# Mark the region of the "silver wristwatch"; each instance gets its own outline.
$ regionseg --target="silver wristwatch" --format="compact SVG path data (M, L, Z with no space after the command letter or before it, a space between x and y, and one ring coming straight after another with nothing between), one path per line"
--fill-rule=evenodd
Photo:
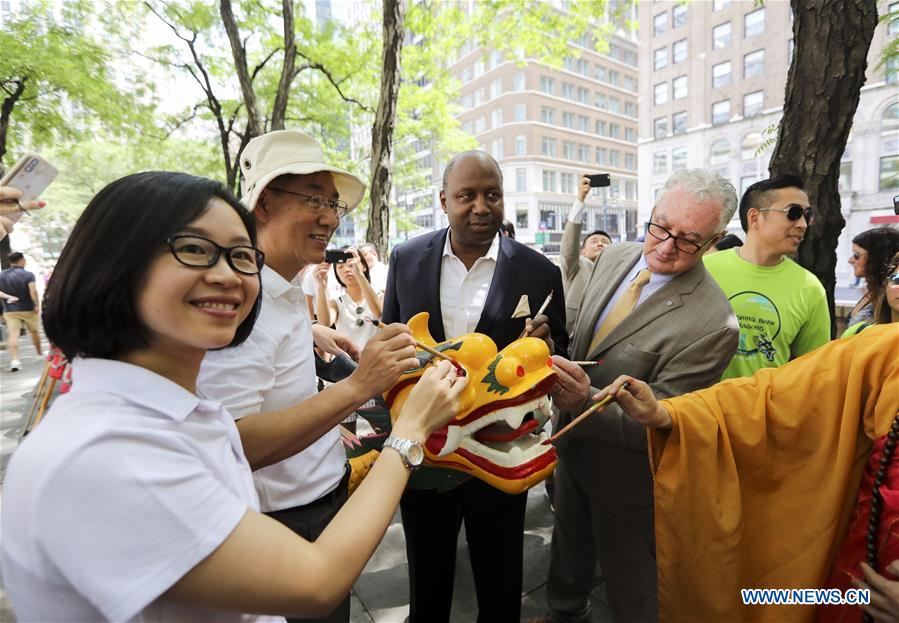
M388 447L397 451L401 456L407 468L414 470L422 464L424 460L424 450L421 444L415 441L389 436L384 442L384 447Z

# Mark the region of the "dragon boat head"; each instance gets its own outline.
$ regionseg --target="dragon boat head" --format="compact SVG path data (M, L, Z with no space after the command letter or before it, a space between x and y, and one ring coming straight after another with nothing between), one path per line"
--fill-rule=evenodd
M518 339L499 351L491 338L483 334L471 333L440 343L435 342L428 329L429 314L422 312L413 317L408 324L417 340L453 358L466 372L469 381L461 397L459 412L449 424L434 432L425 443L426 464L458 470L472 475L505 492L518 493L527 490L547 477L554 469L557 459L554 445L541 443L549 437L542 429L551 414L549 393L557 380L548 347L541 339L529 337ZM433 355L419 349L416 355L421 363L420 367L406 371L384 397L393 419L399 414L409 394Z

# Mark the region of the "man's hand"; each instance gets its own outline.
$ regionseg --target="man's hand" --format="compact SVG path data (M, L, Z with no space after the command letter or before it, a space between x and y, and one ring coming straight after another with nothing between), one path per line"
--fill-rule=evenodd
M581 178L578 187L578 199L582 202L584 202L588 193L590 189L590 180L585 173Z
M667 429L672 427L672 420L670 415L667 411L656 399L649 385L630 376L622 375L601 391L592 397L594 401L598 401L611 394L624 412L636 422L646 427ZM623 390L622 386L626 381L629 386Z
M357 348L347 336L329 327L324 326L320 324L314 324L312 327L313 338L315 346L320 350L335 356L345 354L358 363L360 359L360 354Z
M410 329L405 324L395 323L386 326L368 342L361 354L359 366L347 380L357 385L359 389L359 396L365 400L382 393L395 384L402 372L419 367L420 363L415 357L415 342Z
M861 563L861 568L866 582L859 580L853 580L853 586L864 589L870 589L870 604L860 606L864 611L871 615L876 623L896 623L899 619L899 581L892 581L879 574L866 563ZM899 576L899 560L895 560L885 569L895 576Z
M552 355L553 367L558 376L557 383L550 393L557 408L565 412L579 413L587 399L591 386L589 377L580 366L558 355Z
M549 324L549 320L548 316L544 314L540 314L534 318L526 318L525 323L525 328L519 339L522 337L535 337L546 342L547 346L549 347L550 353L554 353L554 343L552 339Z

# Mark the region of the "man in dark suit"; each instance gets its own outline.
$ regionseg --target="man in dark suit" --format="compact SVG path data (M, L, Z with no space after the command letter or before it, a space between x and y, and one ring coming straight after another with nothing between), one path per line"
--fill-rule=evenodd
M647 381L658 396L671 397L715 384L735 351L740 330L726 297L702 265L702 253L721 237L738 204L733 186L717 173L696 169L679 171L669 178L651 214L644 243L623 243L607 248L598 258L579 305L571 349L573 359L599 362L585 371L573 363L554 357L560 381L552 395L562 413L559 425L564 425L586 407L590 398L622 373ZM585 420L558 442L559 462L555 474L555 516L547 599L553 622L590 622L589 596L598 559L605 581L613 620L619 623L654 622L658 617L652 487L645 429L613 405Z
M561 271L539 253L497 232L504 218L502 174L497 162L483 151L470 151L455 156L445 169L440 199L450 227L418 237L396 248L391 255L382 318L383 322L406 322L418 312L430 312L429 330L437 342L474 331L489 335L500 349L517 339L524 330L533 326L529 317L552 289L554 295L541 324L530 335L551 339L558 354L567 352ZM452 598L457 534L464 519L478 602L480 623L519 622L521 601L523 532L526 494L510 495L457 471L424 467L415 474L401 501L410 577L410 623L448 623Z

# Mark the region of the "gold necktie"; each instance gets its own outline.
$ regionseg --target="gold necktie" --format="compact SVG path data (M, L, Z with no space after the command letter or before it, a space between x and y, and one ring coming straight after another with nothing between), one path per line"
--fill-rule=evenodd
M643 286L650 281L651 272L647 267L638 272L637 276L620 296L591 341L587 354L594 352L605 337L612 332L635 307L640 296Z

